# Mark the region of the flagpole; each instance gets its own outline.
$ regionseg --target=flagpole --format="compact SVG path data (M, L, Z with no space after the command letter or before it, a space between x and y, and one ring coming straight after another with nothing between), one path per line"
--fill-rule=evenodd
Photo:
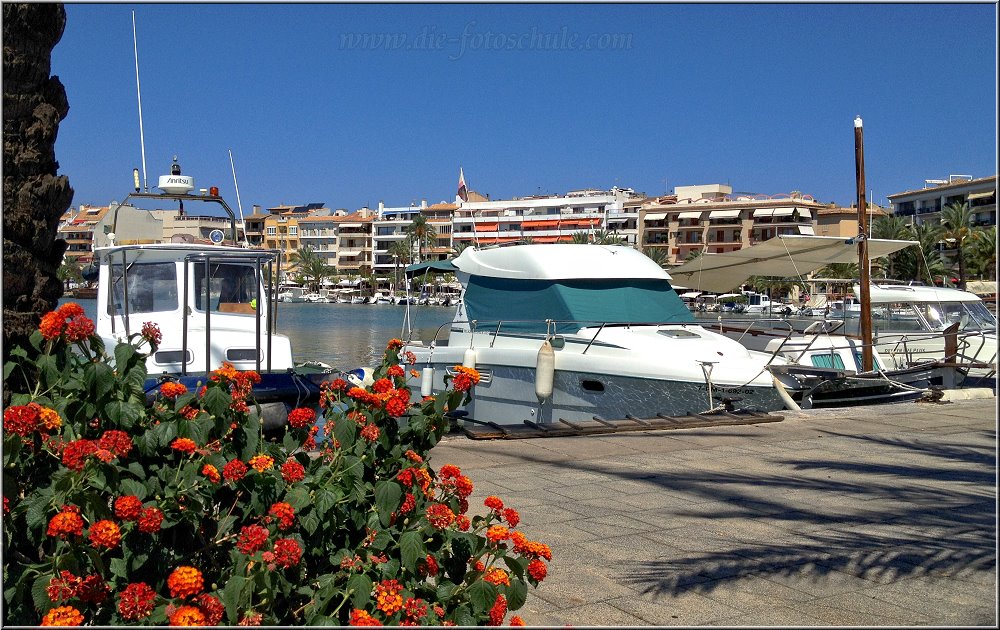
M870 291L870 277L868 243L868 223L866 199L863 135L863 125L861 117L857 116L854 121L857 199L859 232L858 237L858 247L860 282L860 325L862 340L862 367L864 371L871 371L873 366L871 308Z

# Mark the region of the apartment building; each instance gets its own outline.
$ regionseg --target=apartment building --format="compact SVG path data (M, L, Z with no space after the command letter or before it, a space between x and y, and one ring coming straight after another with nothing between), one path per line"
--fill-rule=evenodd
M63 239L68 243L64 258L68 261L74 260L81 265L89 264L93 259L93 245L95 228L109 211L109 206L95 206L82 204L76 208L69 208L62 216L58 227L57 238Z
M738 250L783 234L813 234L814 221L819 211L830 207L817 201L811 196L797 192L775 195L762 195L754 193L734 193L729 185L713 184L707 185L676 187L674 194L648 200L641 206L640 241L642 249L660 249L664 251L667 264L676 265L684 262L692 252L723 253Z
M500 245L529 239L534 243L572 242L574 233L620 228L622 236L628 237L629 231L629 219L638 220L637 203L645 196L630 189L614 188L610 191L588 189L569 192L563 195L544 195L523 197L506 200L459 201L454 212L452 240L453 246L468 245Z
M891 205L891 211L896 216L905 217L911 223L940 222L940 212L944 207L953 203L967 203L974 214L973 225L978 226L996 225L996 201L997 175L978 178L966 175L950 175L948 179L927 179L923 188L888 195Z

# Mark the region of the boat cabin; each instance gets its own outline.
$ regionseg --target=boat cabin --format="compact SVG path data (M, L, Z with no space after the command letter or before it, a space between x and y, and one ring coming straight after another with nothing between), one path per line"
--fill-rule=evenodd
M232 247L185 244L154 244L107 247L94 250L99 266L99 282L97 331L109 346L138 334L147 321L156 324L164 336L161 345L147 360L149 375L164 373L185 375L191 372L215 370L227 361L240 370L271 371L292 368L291 348L287 338L274 332L274 310L264 280L272 277L278 252L274 250L248 250Z

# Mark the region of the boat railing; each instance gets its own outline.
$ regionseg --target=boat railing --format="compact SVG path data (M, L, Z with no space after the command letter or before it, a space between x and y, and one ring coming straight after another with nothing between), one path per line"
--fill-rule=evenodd
M696 321L683 322L671 321L637 322L633 321L572 320L537 319L511 320L453 320L440 325L435 334L435 342L443 327L457 325L468 325L470 334L482 332L490 335L489 347L493 348L498 337L503 333L542 338L559 337L558 331L568 326L578 330L593 327L598 327L581 352L584 355L594 344L602 331L609 327L695 326L702 327L703 323ZM538 325L538 332L525 328L525 325Z

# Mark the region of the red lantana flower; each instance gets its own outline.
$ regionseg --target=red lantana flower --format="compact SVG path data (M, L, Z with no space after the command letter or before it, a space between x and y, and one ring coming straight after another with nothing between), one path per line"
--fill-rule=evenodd
M288 415L288 424L294 428L304 428L313 424L316 419L315 411L309 408L302 407L292 410Z
M305 468L297 461L293 459L288 459L281 467L280 469L282 476L288 484L295 483L301 481L305 478Z
M155 507L148 507L143 509L140 514L138 522L140 531L146 533L156 533L160 531L162 521L164 520L164 516L161 510Z
M116 517L122 520L129 521L133 521L138 519L143 506L141 501L135 496L131 495L127 495L116 498L114 505L114 509Z
M238 481L244 478L249 469L241 460L235 459L227 463L224 467L222 473L223 478L227 481Z

